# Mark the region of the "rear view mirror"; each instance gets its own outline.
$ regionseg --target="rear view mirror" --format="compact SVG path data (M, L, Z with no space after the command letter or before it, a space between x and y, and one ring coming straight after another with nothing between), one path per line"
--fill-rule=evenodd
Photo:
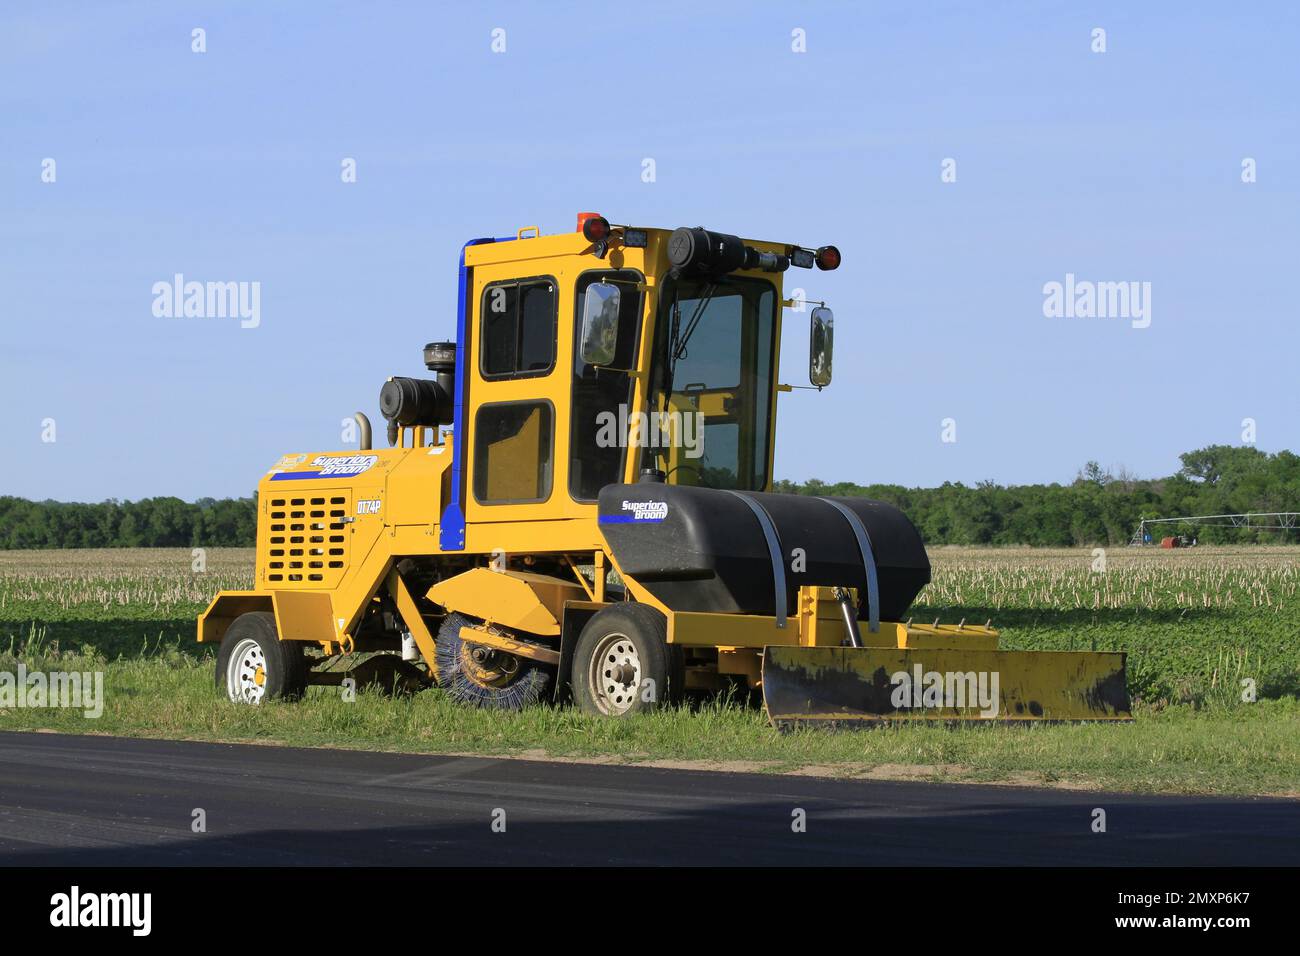
M832 377L833 329L833 312L824 306L815 308L811 313L810 332L810 354L809 375L812 385L821 388L830 384Z
M617 285L603 282L594 282L586 288L584 296L581 350L581 358L585 364L598 366L611 364L614 360L616 351L621 294Z

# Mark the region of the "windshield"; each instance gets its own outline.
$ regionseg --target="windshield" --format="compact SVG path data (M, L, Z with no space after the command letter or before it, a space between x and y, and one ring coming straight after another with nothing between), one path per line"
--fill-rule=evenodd
M719 279L684 279L666 283L661 295L651 385L650 411L642 467L655 467L667 473L669 483L744 490L761 490L766 484L770 432L776 296L773 284L760 280L728 277Z

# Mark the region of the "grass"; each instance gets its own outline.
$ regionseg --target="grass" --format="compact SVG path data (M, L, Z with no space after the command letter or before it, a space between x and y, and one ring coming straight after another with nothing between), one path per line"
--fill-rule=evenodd
M89 721L77 710L15 709L0 712L0 728L446 753L470 753L875 777L936 779L1161 792L1300 795L1300 752L1298 548L1111 551L1104 574L1095 572L1090 551L943 548L934 550L935 580L922 596L916 616L993 622L1004 629L1004 647L1127 649L1137 720L1132 725L942 726L904 725L850 734L808 730L780 735L768 727L761 712L724 697L623 722L586 717L569 707L539 707L515 714L467 710L435 690L396 700L365 692L348 704L335 688L313 688L303 702L248 708L227 704L214 690L211 657L193 644L193 618L217 589L248 586L251 551L209 551L206 572L194 573L189 551L0 552L0 670L104 670L108 692L104 715ZM1254 679L1260 700L1241 702L1241 679Z

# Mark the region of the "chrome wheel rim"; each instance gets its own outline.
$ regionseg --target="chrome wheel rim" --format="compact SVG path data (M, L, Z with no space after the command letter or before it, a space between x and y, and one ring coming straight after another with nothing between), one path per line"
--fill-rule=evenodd
M642 670L636 646L626 634L614 633L604 637L597 645L589 666L588 683L591 697L602 714L617 716L626 713L634 704L641 685Z
M267 678L266 655L261 647L255 640L247 638L238 642L231 655L227 669L227 685L228 695L232 702L254 704L260 703L265 698Z

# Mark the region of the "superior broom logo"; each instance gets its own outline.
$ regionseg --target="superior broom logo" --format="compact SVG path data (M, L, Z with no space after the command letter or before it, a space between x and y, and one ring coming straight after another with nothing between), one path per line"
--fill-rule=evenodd
M321 476L353 476L367 471L377 463L378 459L376 455L357 455L344 457L328 456L317 456L312 462Z
M667 518L669 509L666 501L631 501L624 499L621 503L623 514L603 514L598 517L598 524L661 523Z
M999 709L999 672L949 672L927 671L918 662L911 673L903 670L892 674L890 680L894 688L891 694L891 703L897 709L963 709L977 706L981 717L990 718L997 716Z
M310 463L316 470L287 472L278 466L269 473L271 480L297 480L339 477L352 477L366 472L378 462L378 457L374 455L362 455L340 456L327 455L314 457Z

